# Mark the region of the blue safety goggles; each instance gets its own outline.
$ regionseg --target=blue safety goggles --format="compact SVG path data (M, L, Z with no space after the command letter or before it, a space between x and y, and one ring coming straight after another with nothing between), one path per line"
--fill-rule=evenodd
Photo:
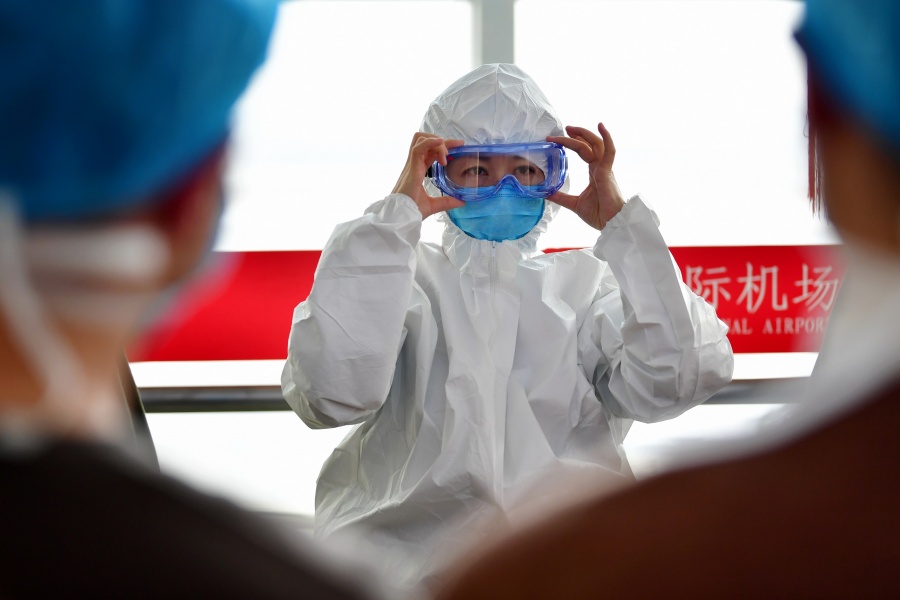
M496 195L504 185L510 185L526 196L536 198L546 198L559 190L564 183L567 170L567 159L564 148L558 144L547 142L462 146L449 150L446 167L435 162L429 172L434 184L444 193L466 202L475 202L489 199Z

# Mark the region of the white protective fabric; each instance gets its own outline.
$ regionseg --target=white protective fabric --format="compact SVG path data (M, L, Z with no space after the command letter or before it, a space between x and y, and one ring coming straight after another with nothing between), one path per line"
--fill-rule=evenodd
M559 206L549 202L543 220L522 239L497 243L471 239L447 220L442 246L420 242L421 214L410 197L395 193L372 205L360 218L337 226L322 254L310 296L295 309L282 385L285 399L311 428L358 424L323 465L316 496L316 534L331 534L353 525L363 527L365 543L381 549L381 559L394 576L412 583L436 569L442 549L471 536L466 526L484 517L499 516L532 497L541 475L551 473L606 474L617 479L631 475L620 445L632 419L655 421L672 418L704 400L731 380L733 359L726 328L706 302L689 291L682 282L651 210L636 196L608 223L594 248L545 255L535 249L538 238ZM475 143L538 141L563 129L548 102L527 75L510 65L486 65L454 84L431 105L422 130ZM540 493L564 495L565 489L543 487Z

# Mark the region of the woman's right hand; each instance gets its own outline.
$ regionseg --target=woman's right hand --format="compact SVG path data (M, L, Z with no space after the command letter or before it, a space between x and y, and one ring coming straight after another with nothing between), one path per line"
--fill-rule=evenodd
M428 168L436 161L445 166L447 162L447 154L450 149L464 145L464 140L444 139L432 134L417 132L413 137L407 161L395 187L392 193L402 193L410 197L416 203L424 219L433 214L455 208L464 206L464 202L450 196L443 196L432 197L426 191L423 184Z

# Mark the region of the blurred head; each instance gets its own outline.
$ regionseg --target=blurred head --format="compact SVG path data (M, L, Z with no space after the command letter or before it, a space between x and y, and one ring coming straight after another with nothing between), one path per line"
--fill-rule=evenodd
M277 7L273 0L202 0L143 2L112 0L21 2L2 0L0 4L0 77L5 83L0 99L0 196L27 229L58 229L116 220L149 218L175 241L192 242L185 247L144 247L146 268L157 254L168 253L167 262L188 263L190 251L206 247L214 227L206 221L219 213L204 197L218 203L219 174L232 106L263 59Z
M869 0L854 2L843 0L808 0L804 18L796 36L808 59L811 168L811 198L822 207L845 241L900 257L900 109L900 37L896 33L900 26L900 4L892 0Z
M152 2L105 0L21 2L6 0L0 1L0 74L5 84L0 100L0 186L15 198L20 214L27 223L69 222L114 216L164 201L168 190L185 179L226 139L232 106L263 57L276 9L272 0L163 0Z
M276 0L93 0L0 1L0 80L5 81L0 99L0 357L7 366L19 361L45 401L73 400L84 394L94 350L119 342L163 289L189 271L209 247L220 210L222 169L232 107L263 60L276 13Z

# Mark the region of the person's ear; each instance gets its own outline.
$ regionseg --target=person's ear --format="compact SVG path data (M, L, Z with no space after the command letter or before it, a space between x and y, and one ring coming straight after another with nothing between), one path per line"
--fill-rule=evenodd
M172 257L170 271L167 278L169 282L176 281L191 271L207 252L217 228L222 209L222 180L226 159L226 149L224 143L206 159L179 185L169 193L169 197L151 217L153 221L169 241Z

